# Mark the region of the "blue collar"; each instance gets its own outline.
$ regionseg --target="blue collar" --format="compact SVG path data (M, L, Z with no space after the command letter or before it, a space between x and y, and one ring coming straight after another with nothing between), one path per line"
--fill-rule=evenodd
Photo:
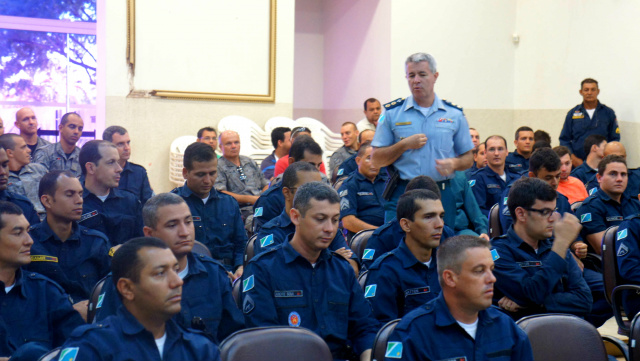
M515 241L517 243L517 247L530 253L536 254L535 250L527 243L523 241L515 231L512 224L507 232L507 237L511 240ZM538 250L537 255L540 255L552 247L553 238L547 238L549 239L539 240L538 246Z
M298 258L302 259L309 263L308 260L300 255L291 245L289 241L285 241L282 246L282 248L284 255L284 260L286 264L294 262ZM331 252L326 249L321 252L321 253L316 263L317 266L319 264L323 261L327 261L331 256Z
M182 196L187 198L192 197L198 199L202 202L202 198L201 198L194 193L188 186L186 180L184 186L177 188L178 190L178 194ZM209 199L215 199L219 198L218 193L215 189L216 188L212 188L209 194Z
M402 239L399 245L396 250L396 254L405 269L407 269L417 265L424 267L428 267L418 260L410 250L406 244L404 239ZM431 266L428 268L436 267L436 254L437 248L432 250L431 259Z
M455 319L451 314L450 310L446 304L444 297L444 293L440 293L437 297L432 303L430 302L434 309L435 324L440 327L444 327L453 325L457 325L457 321ZM493 316L486 311L487 310L483 310L478 312L478 324L484 326L494 322L492 321L499 316L497 313Z

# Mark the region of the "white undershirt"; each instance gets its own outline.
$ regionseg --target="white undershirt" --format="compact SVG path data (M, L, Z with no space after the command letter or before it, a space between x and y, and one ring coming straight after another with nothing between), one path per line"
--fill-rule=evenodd
M459 321L455 321L475 340L475 339L478 323L478 319L476 319L476 321L474 323L470 324L466 324Z
M100 196L96 195L96 197L100 199L103 202L105 202L106 198L107 200L108 195L109 194L102 196Z
M15 284L15 281L14 284L10 286L6 287L5 288L5 294L7 294L14 288Z
M586 109L587 112L591 120L592 119L593 119L594 114L596 109L595 108L593 109Z
M178 274L181 279L183 279L187 276L189 268L188 260L187 259L187 263L184 269L185 270L180 271Z
M202 199L202 200L205 205L210 197L210 192L208 196L207 194L207 197Z
M426 117L428 116L430 108L426 108L419 106L416 104L414 104L414 107L418 110Z
M156 344L158 348L161 358L162 360L163 354L163 350L166 339L166 331L161 338L157 339L155 339Z
M506 172L505 172L501 175L498 176L501 178L505 183L507 179L507 177Z
M430 265L432 262L433 258L430 258L430 260L426 262L423 263L428 267L430 267Z

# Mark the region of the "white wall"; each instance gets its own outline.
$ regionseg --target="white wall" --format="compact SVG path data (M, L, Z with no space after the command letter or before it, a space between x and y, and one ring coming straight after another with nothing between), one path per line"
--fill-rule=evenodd
M322 120L324 79L324 54L323 11L322 0L296 0L295 6L294 65L293 101L295 118L304 117L311 117Z

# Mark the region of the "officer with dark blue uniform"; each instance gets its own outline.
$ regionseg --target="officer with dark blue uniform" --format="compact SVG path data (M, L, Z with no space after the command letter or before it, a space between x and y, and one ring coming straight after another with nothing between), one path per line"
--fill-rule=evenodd
M577 167L572 170L570 175L576 178L577 178L586 185L590 180L594 178L597 173L597 169L594 169L589 166L586 162L583 163Z
M513 184L510 184L505 190L502 196L502 201L499 205L499 217L501 226L504 231L508 230L511 226L513 222L507 205L508 201L508 196L510 191ZM567 197L558 192L557 193L558 199L557 197L556 211L562 215L568 212L569 213L573 214L575 213L571 210L571 206L569 202Z
M521 173L527 171L529 166L529 159L525 158L517 152L517 150L512 151L514 152L509 153L506 159L505 163L507 168L516 173Z
M358 167L356 160L357 154L353 154L353 155L346 159L338 168L337 173L336 171L337 178L343 177L344 176L348 176L357 171Z
M509 153L505 161L506 167L516 173L526 173L529 169L529 161L534 143L534 132L530 127L524 126L518 128L515 133L515 144L516 148L513 152Z
M619 226L616 235L616 241L615 248L617 265L620 276L624 280L623 284L633 284L640 285L640 215L633 215L625 219ZM636 292L630 291L624 291L623 300L623 306L627 315L636 315L640 310L640 297Z
M627 187L624 192L625 195L630 198L637 198L640 193L640 168L634 169L628 169L628 180ZM585 184L585 186L589 195L592 195L600 189L599 184L595 175Z
M262 193L254 205L254 225L253 229L254 233L258 233L260 230L266 223L275 218L281 213L285 203L283 194L282 193L282 181L276 183Z

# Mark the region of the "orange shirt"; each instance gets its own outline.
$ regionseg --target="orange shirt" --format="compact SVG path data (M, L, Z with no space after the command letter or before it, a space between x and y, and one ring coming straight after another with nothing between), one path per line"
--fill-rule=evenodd
M570 175L566 181L560 180L557 191L559 192L568 198L570 205L578 201L582 201L588 197L587 191L583 183L577 178L571 176Z
M274 177L278 176L279 175L285 171L289 164L288 161L289 156L287 155L282 157L276 162L276 163L274 171ZM324 163L321 163L320 168L320 172L326 175L326 171L324 165Z

